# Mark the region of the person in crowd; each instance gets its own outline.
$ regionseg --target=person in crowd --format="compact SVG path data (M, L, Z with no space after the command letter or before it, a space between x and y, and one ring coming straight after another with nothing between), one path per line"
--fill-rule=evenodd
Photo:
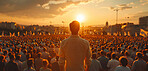
M50 64L51 62L51 67L52 71L60 71L60 67L59 66L57 56L56 52L53 52L51 55L52 58L51 59Z
M119 58L120 65L116 67L114 71L131 71L129 67L127 66L128 62L127 58L123 56Z
M22 62L20 61L21 57L21 55L17 55L16 58L15 63L16 61L19 71L23 71L22 68Z
M8 53L8 55L6 59L8 63L10 60L10 55L12 55L12 53Z
M146 54L146 50L141 51L143 52L143 54L142 59L146 61L147 63L148 61L148 56Z
M10 55L9 58L10 56L10 61L6 64L5 69L5 71L19 71L17 64L16 62L15 64L15 55Z
M92 56L92 61L90 66L89 71L102 71L102 67L100 61L97 60L97 56L96 53L93 53Z
M101 56L97 59L100 61L103 71L107 71L108 69L107 64L109 60L105 55L105 53L102 49L100 52Z
M142 58L142 53L141 52L137 52L136 55L138 59L134 61L132 66L131 69L133 71L147 71L147 70L146 66L147 67L146 63Z
M135 60L136 54L136 48L133 48L133 52L131 53L131 57L134 61Z
M52 70L48 68L49 63L47 59L43 59L42 63L43 61L43 67L41 67L39 71L50 71Z
M43 48L42 56L40 56L44 59L47 59L49 55L48 51L47 53L47 49L48 48L44 47Z
M28 53L26 56L26 58L27 60L23 61L22 64L22 70L23 70L28 67L27 64L28 58L29 60L31 58L31 54Z
M4 61L5 57L4 55L0 55L0 71L4 71L5 65Z
M66 61L66 71L82 71L86 70L88 71L89 69L89 67L91 63L91 51L89 46L89 42L86 40L81 38L78 34L80 27L80 23L78 21L74 21L68 26L70 26L71 36L68 38L62 41L60 45L59 61L60 69L62 71L64 71L65 59ZM86 68L85 70L84 66L84 61L85 59Z
M60 65L60 62L61 61L57 58L61 57L62 59L62 61L66 60L65 63L65 65L68 65L69 67L68 67L64 68L66 71L66 68L71 70L70 66L70 62L67 64L66 61L67 63L66 57L67 59L67 54L65 57L66 51L64 48L68 45L65 45L68 43L69 47L70 46L69 42L67 42L66 43L62 41L66 41L64 39L76 39L78 38L72 35L69 38L69 35L65 34L66 35L56 34L50 35L52 34L48 35L34 35L16 36L12 38L13 37L0 37L0 56L4 54L4 58L1 62L2 66L3 69L3 62L5 66L6 64L10 60L9 56L13 54L16 56L16 59L17 59L17 55L21 55L21 61L23 61L25 65L22 65L22 69L23 71L23 67L27 68L27 64L28 56L26 59L26 55L31 53L31 57L34 58L34 61L37 57L37 55L40 51L42 54L44 46L47 50L46 52L50 54L47 57L49 63L48 68L52 69L52 67L56 68L57 69L56 65L58 66L57 61ZM88 40L90 44L91 52L94 53L98 53L97 56L97 58L102 56L100 52L102 50L108 53L103 56L110 58L108 59L111 60L111 54L115 52L117 56L117 60L122 56L126 57L128 61L128 64L125 66L129 66L127 67L131 68L133 63L132 59L136 61L136 59L140 59L136 57L136 52L142 52L142 59L146 62L147 62L148 50L148 46L147 42L148 38L146 37L141 37L125 36L127 37L121 36L103 35L98 35L94 34L92 35L88 34L84 35L80 33L79 32L79 36L80 36L84 39ZM85 54L83 50L75 51L80 53L74 53L73 49L76 49L78 48L75 46L72 47L76 47L74 48L70 50L67 50L72 53L74 54L68 54L71 55L78 55L82 53L84 53L80 56L77 57L85 58L87 57L83 57L88 55L82 55ZM55 58L52 54L56 51L57 54L59 54L59 47L60 47L64 50L62 52L64 51L62 58L61 55L56 55L56 57ZM83 67L82 69L87 70L89 69L86 69L87 65L85 65L83 66L83 63L80 64L82 65L77 67ZM86 63L89 60L87 59L83 59L85 60L84 64L88 64L90 63ZM64 45L60 46L61 41L64 43ZM81 46L85 45L86 47L86 44L79 43L82 44ZM76 44L71 43L71 42L74 40L70 41L71 44L74 45ZM61 65L63 66L64 63L63 61L62 63ZM126 52L130 52L131 54L126 53ZM76 58L74 59L79 59L75 56ZM36 68L34 65L33 67L36 69ZM19 67L18 65L18 68L20 71ZM15 61L17 64L16 60L15 60ZM55 66L53 65L54 63L55 65ZM141 65L140 68L142 67ZM57 47L57 51L56 49ZM68 59L70 60L70 58ZM71 37L73 38L70 38ZM103 69L103 66L102 67ZM4 69L5 71L5 68Z
M31 58L27 60L27 68L26 68L22 71L36 71L33 67L34 62L33 58Z
M108 69L108 71L114 71L116 67L120 64L118 60L116 60L116 55L117 54L113 53L112 52L111 57L113 59L109 60L109 61L107 65Z
M25 49L24 48L23 53L21 56L21 62L26 61L27 50Z
M4 54L3 53L2 48L0 48L0 55Z
M41 58L42 54L40 52L37 54L37 58L35 60L35 67L36 71L40 71L39 70L43 65L43 59Z
M133 62L133 60L130 56L129 51L128 53L126 50L125 55L128 61L129 67L131 67Z

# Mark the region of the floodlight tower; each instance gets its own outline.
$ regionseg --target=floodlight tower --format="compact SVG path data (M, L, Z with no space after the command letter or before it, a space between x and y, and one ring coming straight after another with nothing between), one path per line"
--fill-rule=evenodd
M117 8L113 10L116 11L116 24L118 24L118 13L119 9Z

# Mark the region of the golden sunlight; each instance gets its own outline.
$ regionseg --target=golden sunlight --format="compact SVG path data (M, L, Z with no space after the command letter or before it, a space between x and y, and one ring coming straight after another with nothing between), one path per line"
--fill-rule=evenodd
M77 14L76 20L81 23L82 22L83 22L85 17L83 16L85 15L80 14L78 16Z

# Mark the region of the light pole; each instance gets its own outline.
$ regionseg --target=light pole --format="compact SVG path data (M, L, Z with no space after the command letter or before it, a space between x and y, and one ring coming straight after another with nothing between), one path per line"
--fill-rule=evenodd
M118 24L118 13L119 9L118 8L113 10L116 11L116 24Z

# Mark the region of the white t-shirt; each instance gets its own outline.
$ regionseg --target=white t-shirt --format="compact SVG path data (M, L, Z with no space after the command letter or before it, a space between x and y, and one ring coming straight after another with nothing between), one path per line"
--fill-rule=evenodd
M115 68L115 71L131 71L129 67L125 66L127 67L121 66L119 66Z
M107 67L110 69L107 71L114 71L116 67L120 64L118 60L114 59L111 59L111 61L110 59L107 65Z

